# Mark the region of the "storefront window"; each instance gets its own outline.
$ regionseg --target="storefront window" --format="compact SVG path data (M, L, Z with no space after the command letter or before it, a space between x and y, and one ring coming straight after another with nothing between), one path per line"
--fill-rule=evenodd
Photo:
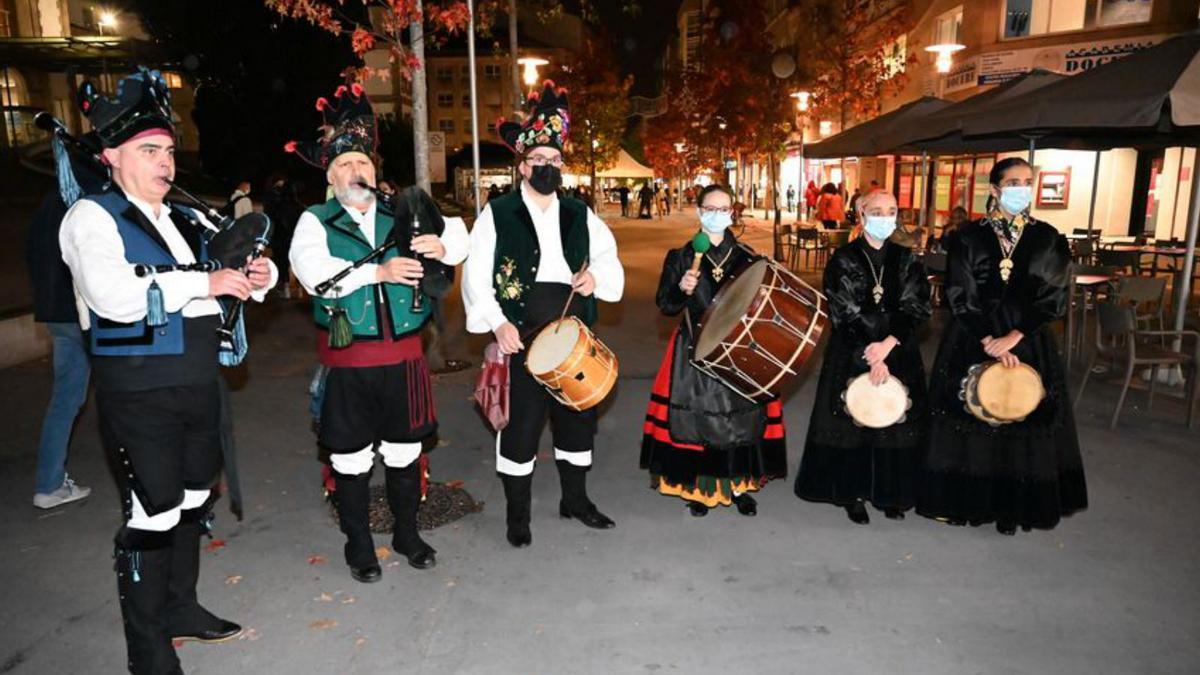
M1150 20L1153 0L1005 0L1004 33L1005 38L1014 38L1103 27L1146 22Z

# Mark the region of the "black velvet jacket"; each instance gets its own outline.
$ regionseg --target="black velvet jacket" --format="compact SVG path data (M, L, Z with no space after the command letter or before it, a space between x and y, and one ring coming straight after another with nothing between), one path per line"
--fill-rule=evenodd
M997 235L986 221L977 219L949 240L947 269L944 292L955 318L977 341L987 336L1000 337L1017 328L1028 338L1046 324L1063 316L1067 307L1070 257L1067 241L1054 227L1041 221L1032 220L1026 224L1011 258L1014 267L1007 283L1000 276L1000 263L1003 257Z
M872 292L875 282L867 256L868 243L862 237L836 250L824 273L824 290L828 300L830 318L836 335L858 350L892 335L903 344L908 343L915 329L929 318L931 312L929 283L924 267L908 248L886 241L882 253L882 284L885 292L881 303L875 303Z

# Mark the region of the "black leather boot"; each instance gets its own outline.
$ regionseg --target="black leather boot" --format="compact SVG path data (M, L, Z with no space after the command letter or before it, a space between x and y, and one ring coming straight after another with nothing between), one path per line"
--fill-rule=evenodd
M119 598L127 646L128 670L135 675L182 675L182 670L167 627L166 612L172 553L171 532L153 532L122 527L116 535L114 556Z
M238 624L217 617L199 604L196 591L200 565L200 537L210 530L211 512L207 504L199 508L182 511L180 523L172 530L172 548L167 607L167 623L169 634L175 639L214 643L229 640L240 634L242 629Z
M600 512L587 496L586 483L587 467L576 466L564 460L555 460L558 468L562 490L559 513L562 518L575 518L586 526L595 529L610 529L615 527L615 522Z
M532 538L530 529L532 488L532 476L515 476L501 475L506 499L506 538L512 546L519 548L531 545Z
M387 468L385 477L388 501L394 518L392 545L393 549L406 557L410 566L419 569L432 568L436 563L436 551L419 536L417 517L421 499L419 462L415 461L406 468Z
M862 501L856 501L851 504L844 507L848 517L853 522L857 524L864 525L869 524L870 520L869 515Z
M344 549L345 560L355 580L365 583L371 583L381 580L381 570L375 551L369 523L369 495L370 472L355 477L334 471L337 504L340 528L347 538Z

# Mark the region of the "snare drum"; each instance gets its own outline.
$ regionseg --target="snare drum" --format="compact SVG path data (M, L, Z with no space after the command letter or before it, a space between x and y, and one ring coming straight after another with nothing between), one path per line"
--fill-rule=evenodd
M850 415L856 425L869 428L880 429L904 422L908 411L912 405L907 387L891 374L882 385L876 386L871 384L868 373L863 373L849 381L847 388L842 395L846 412Z
M572 316L549 324L538 334L529 347L525 365L530 374L544 386L557 401L576 411L584 411L600 403L615 385L618 374L618 362L615 356L590 330L583 322Z
M718 292L703 316L692 352L692 361L700 370L718 379L749 400L762 402L775 398L787 381L797 375L800 367L814 351L827 319L824 296L781 265L767 259L758 259L742 267Z
M1046 395L1042 380L1037 371L1027 364L1022 363L1013 368L1004 367L998 360L972 366L962 381L959 395L967 412L983 422L996 426L1022 421L1038 407Z

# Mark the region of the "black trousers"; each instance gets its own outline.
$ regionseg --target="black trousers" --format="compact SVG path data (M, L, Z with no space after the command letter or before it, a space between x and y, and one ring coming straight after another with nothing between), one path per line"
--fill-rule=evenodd
M221 467L220 404L218 384L215 379L209 383L168 387L142 391L97 391L97 401L107 442L117 453L117 464L123 489L132 490L150 516L180 505L185 489L200 490L211 488Z
M542 431L549 416L556 459L565 460L575 466L590 466L597 419L595 408L582 412L575 411L559 403L526 369L527 350L510 356L510 422L498 436L497 469L500 474L519 476L532 473ZM538 283L531 288L526 304L528 325L538 327L557 319L570 293L570 286L563 284ZM536 327L522 338L528 348L537 333ZM578 309L574 302L568 314L574 316Z

